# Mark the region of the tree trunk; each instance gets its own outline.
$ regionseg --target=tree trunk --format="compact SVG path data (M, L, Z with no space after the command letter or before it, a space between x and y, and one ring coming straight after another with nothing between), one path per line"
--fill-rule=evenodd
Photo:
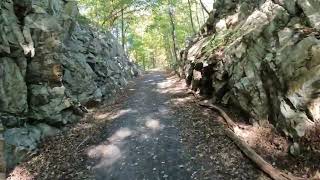
M207 10L205 6L202 1L203 0L199 0L203 10L208 14L210 14L210 12L208 10L208 8Z
M155 56L153 52L152 51L152 55L151 59L152 57L152 63L154 69L156 66Z
M116 33L115 31L116 35L116 38L119 43L120 41L120 34L119 30L120 32L119 28L120 30L119 25L117 22L115 25L115 27Z
M121 30L122 42L122 46L124 53L125 51L125 38L124 23L124 9L121 9Z
M164 42L166 51L166 56L168 60L169 65L171 65L173 58L174 58L172 52L171 43L168 37L169 36L165 36Z
M145 57L144 55L142 59L143 61L143 70L145 71L146 70L146 66Z
M204 25L206 22L206 17L205 12L203 8L201 8L202 16L202 21Z
M168 10L170 19L171 27L172 42L173 48L173 52L175 60L175 64L176 63L178 62L177 49L178 49L176 39L176 29L175 25L174 16L173 12L171 8L172 4L171 5L170 3L169 8Z
M198 25L198 29L202 28L201 27L200 18L199 17L199 13L198 2L196 2L196 17Z
M192 14L192 6L190 0L188 0L189 14L191 25L194 33L195 35L196 31L194 25Z

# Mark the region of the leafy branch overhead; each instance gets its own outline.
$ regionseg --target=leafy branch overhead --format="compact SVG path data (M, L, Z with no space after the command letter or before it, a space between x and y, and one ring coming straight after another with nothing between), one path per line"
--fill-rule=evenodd
M80 0L80 10L82 17L101 27L111 31L122 45L127 54L145 69L157 66L173 66L177 63L178 55L178 49L184 46L185 40L193 36L205 22L208 15L204 4L197 0L153 0L149 1L143 0L113 0L109 1L101 0Z

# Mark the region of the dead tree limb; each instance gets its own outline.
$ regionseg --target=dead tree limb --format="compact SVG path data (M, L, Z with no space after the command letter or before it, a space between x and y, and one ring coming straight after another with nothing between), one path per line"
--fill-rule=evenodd
M210 13L204 4L203 4L202 0L200 0L200 3L204 11L208 14L210 14Z
M209 108L216 111L223 117L229 128L225 129L225 132L228 137L234 142L245 155L251 160L263 171L271 177L272 179L277 180L303 180L303 178L292 176L282 172L279 170L275 168L270 164L267 162L259 155L243 140L234 133L234 128L238 127L236 123L227 115L227 113L220 108L214 105L202 102L200 102L199 105L205 107Z
M198 100L201 99L201 96L194 91L189 89L188 88L188 92L186 93L191 94Z
M229 128L233 131L236 126L237 128L237 124L235 123L234 122L222 109L214 105L201 102L200 101L199 105L205 107L206 107L215 111L219 112L219 114L223 117Z
M232 131L229 129L225 129L225 132L228 137L233 141L246 156L255 163L258 167L272 178L272 179L277 180L303 180L303 178L296 177L286 174L275 168L270 164L267 162L259 155L244 141L239 137Z

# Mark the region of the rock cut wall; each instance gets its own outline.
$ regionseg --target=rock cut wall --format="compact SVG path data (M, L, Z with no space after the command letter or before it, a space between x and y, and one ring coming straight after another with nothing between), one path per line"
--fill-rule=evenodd
M320 121L320 101L319 97L320 85L320 1L316 0L218 0L214 2L214 10L199 34L181 53L182 66L181 71L187 82L194 90L200 90L201 94L212 96L214 102L237 106L248 114L253 119L261 123L270 122L295 140L305 135L307 128Z
M79 24L77 20L78 10L76 1L70 0L1 0L0 5L0 113L1 121L5 128L4 136L6 141L6 157L9 168L22 159L25 151L34 151L42 138L59 132L58 128L68 123L74 122L86 112L85 105L99 103L106 100L110 100L119 89L127 84L127 81L140 73L136 65L127 58L121 47L111 33L100 31L95 28Z

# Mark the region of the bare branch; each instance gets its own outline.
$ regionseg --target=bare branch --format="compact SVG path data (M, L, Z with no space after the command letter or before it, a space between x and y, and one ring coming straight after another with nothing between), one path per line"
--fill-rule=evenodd
M208 15L209 13L210 15L210 13L203 3L202 0L199 0L202 7Z

